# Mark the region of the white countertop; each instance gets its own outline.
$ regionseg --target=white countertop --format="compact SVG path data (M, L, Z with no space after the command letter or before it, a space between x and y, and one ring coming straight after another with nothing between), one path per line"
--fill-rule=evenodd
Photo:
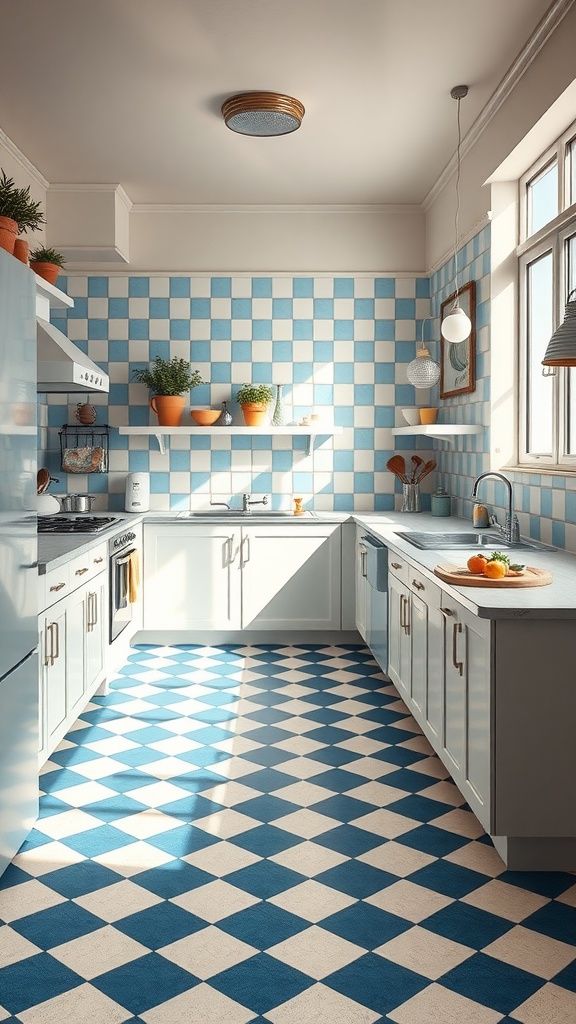
M553 582L548 586L522 589L453 587L440 581L433 571L438 563L450 563L464 566L472 551L462 549L422 550L397 536L398 531L445 532L473 531L472 523L457 517L435 517L428 513L372 512L320 512L311 517L278 517L274 520L258 516L239 519L250 525L277 523L301 528L305 524L312 525L316 522L343 522L351 520L363 526L376 537L395 550L481 618L576 618L576 555L561 550L529 549L518 551L518 560L539 568L546 569L552 574ZM39 536L39 572L45 572L47 567L57 567L73 555L80 554L132 525L142 522L175 522L179 513L166 511L137 514L114 512L117 521L109 529L93 534L43 534ZM211 520L192 517L178 520L183 523L206 522Z

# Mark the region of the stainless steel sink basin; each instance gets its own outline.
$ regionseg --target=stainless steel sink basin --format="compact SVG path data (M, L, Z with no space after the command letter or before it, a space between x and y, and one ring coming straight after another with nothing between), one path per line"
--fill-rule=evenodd
M494 533L471 532L398 532L397 536L407 541L419 549L428 550L461 549L479 548L496 550L503 549L526 550L531 549L554 550L536 542L528 542L510 543L501 536Z
M177 519L207 518L221 520L239 519L239 520L288 518L293 519L310 518L314 516L314 512L306 511L296 517L292 511L286 510L252 510L246 513L239 509L229 509L221 508L219 509L210 509L194 511L184 511L177 514Z

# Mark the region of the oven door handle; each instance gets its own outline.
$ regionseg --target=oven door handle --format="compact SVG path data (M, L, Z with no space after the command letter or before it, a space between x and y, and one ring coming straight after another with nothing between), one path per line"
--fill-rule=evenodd
M116 579L116 599L115 603L118 610L128 607L129 587L129 574L130 552L116 559L115 564L115 568L118 572Z

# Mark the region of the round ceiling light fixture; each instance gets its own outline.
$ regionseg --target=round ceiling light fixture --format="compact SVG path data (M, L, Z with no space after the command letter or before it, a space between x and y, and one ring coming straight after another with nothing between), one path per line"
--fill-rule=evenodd
M291 133L300 127L306 109L300 101L290 96L271 92L250 92L234 95L225 101L221 109L222 115L228 128L238 133L251 136L270 137Z

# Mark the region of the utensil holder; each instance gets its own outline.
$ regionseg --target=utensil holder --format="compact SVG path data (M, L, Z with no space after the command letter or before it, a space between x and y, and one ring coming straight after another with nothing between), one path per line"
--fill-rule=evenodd
M402 485L403 499L403 503L401 508L401 512L421 512L420 489L418 483L406 483Z

